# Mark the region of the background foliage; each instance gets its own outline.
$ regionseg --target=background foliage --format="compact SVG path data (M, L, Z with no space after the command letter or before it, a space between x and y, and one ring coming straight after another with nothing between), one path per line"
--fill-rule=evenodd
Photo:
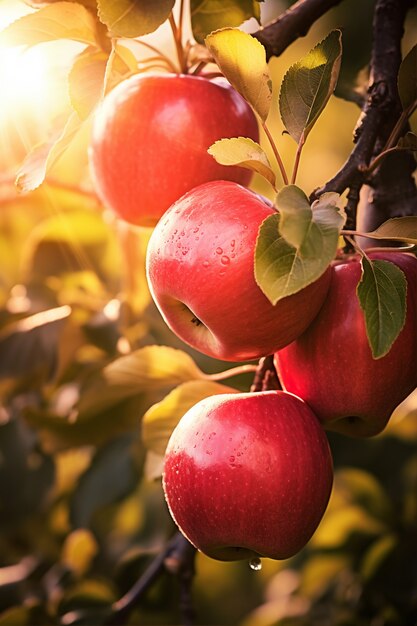
M104 70L105 54L97 50L85 52L85 42L51 41L29 49L3 47L0 65L3 88L0 109L0 396L0 625L105 623L111 603L126 593L174 532L158 480L162 452L158 440L145 447L141 419L152 420L165 407L154 407L179 385L193 383L193 394L199 395L198 385L211 386L200 374L221 371L225 365L192 351L168 331L151 301L144 274L144 256L149 230L127 228L98 203L89 179L87 149L92 111ZM385 432L371 441L358 441L330 435L337 476L329 509L312 541L300 554L286 562L263 561L263 570L254 573L245 562L223 564L198 555L194 594L198 624L287 625L411 625L417 622L417 396L413 396L401 406ZM332 28L343 27L344 52L338 95L345 95L354 80L361 81L370 51L369 27L373 1L351 0L328 12L309 32L269 65L277 79ZM354 102L332 97L305 149L298 184L308 191L323 184L339 168L352 148L352 132L359 112ZM69 118L71 145L49 170L46 183L28 194L19 194L12 183L27 153L35 146L56 141ZM129 618L131 624L178 624L178 583L167 573L152 587ZM30 10L23 2L5 0L0 7L2 26ZM118 81L145 52L126 44L125 65L113 70L112 80ZM175 54L165 25L150 36L171 55ZM213 27L197 18L201 3L191 2L197 38ZM45 164L45 148L35 152L36 167L28 170L38 181ZM409 14L403 50L411 48L417 15ZM226 381L237 389L248 390L253 375L247 374ZM181 392L166 399L173 420L181 408ZM285 2L268 2L263 9L271 18L285 8ZM284 136L281 141L284 160L294 154L293 144ZM244 10L234 17L236 24L252 14L252 2ZM35 68L38 59L45 61L43 73L25 72L25 67ZM266 195L272 193L257 176L253 187ZM70 73L70 90L66 79L75 55L82 53ZM272 128L276 138L281 133L277 115ZM36 186L24 170L23 186ZM172 2L161 3L168 16ZM86 609L84 617L73 612Z

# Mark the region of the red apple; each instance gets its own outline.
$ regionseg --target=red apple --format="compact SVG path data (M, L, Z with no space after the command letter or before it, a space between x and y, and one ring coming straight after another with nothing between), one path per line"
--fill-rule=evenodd
M103 202L125 220L138 225L153 226L169 206L186 192L204 182L219 179L231 180L246 185L250 182L251 172L239 167L220 166L206 151L215 141L225 137L245 136L257 141L259 137L257 120L250 107L228 83L193 76L140 74L121 82L105 99L95 118L89 152L92 175L97 191Z
M172 517L182 532L193 545L210 557L221 560L236 560L262 556L277 559L287 559L296 553L307 543L321 520L327 505L332 485L333 475L331 454L325 434L314 414L304 402L291 394L279 391L217 395L200 401L184 415L171 436L166 453L163 477L164 492Z
M366 334L364 316L356 296L356 289L361 273L359 258L354 258L349 262L335 265L332 269L331 285L324 305L313 323L301 337L275 355L275 363L284 388L304 399L327 428L351 436L373 436L382 431L395 408L417 386L417 260L413 255L402 253L375 253L368 255L374 259L382 259L393 262L403 270L408 280L407 313L405 325L388 354L378 360L373 359Z
M330 269L314 283L297 293L281 300L273 307L254 280L254 252L259 226L275 210L254 193L233 182L215 181L197 187L174 204L155 227L149 243L147 254L147 274L152 295L168 326L184 341L200 351L215 358L232 361L255 359L273 352L291 342L307 328L323 303L329 285Z

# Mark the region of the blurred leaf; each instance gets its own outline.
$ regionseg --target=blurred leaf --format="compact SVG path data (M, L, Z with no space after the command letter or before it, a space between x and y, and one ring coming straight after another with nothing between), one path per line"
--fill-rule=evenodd
M165 346L158 346L154 345L141 348L128 355L117 358L96 375L88 381L82 390L78 408L80 415L80 419L96 414L101 410L124 399L143 392L149 392L174 386L191 379L200 379L204 376L190 356L186 352Z
M218 140L208 149L208 153L216 159L217 163L224 165L237 165L258 173L264 177L275 189L276 178L266 154L259 144L248 138L240 137L236 138L227 138Z
M95 511L104 506L120 500L127 495L137 482L137 474L132 454L132 435L126 434L111 441L97 452L90 466L80 479L77 487L72 496L70 508L70 514L72 525L76 528L87 528L90 524Z
M5 527L13 527L18 523L36 513L45 504L46 498L53 485L55 476L53 459L38 449L38 440L35 433L21 420L20 414L10 416L0 407L0 526L4 532Z
M387 426L386 433L403 439L407 442L416 441L417 439L417 388L395 409Z
M108 621L103 618L108 617L109 606L115 599L115 593L111 581L107 579L91 578L86 578L65 590L65 594L60 604L60 612L73 611L73 617L77 617L79 608L79 619L83 614L84 618L76 621L70 621L70 615L65 615L62 624L82 624L89 626L102 625ZM100 609L99 613L92 609ZM91 608L91 615L88 614ZM96 620L100 617L100 621Z
M93 534L88 530L84 528L80 528L70 533L65 539L62 550L61 560L68 568L78 576L82 576L89 570L92 561L99 551L99 547Z
M409 130L406 134L399 139L396 147L401 149L413 151L417 151L417 135Z
M29 46L48 41L68 39L80 42L89 45L96 46L96 26L93 14L79 3L62 1L41 8L37 11L23 16L19 18L3 30L0 34L0 45L8 47L22 45Z
M338 507L342 508L347 503L354 503L358 504L372 515L377 518L384 521L389 521L392 513L391 508L391 504L387 494L380 483L370 473L360 469L351 467L337 470L335 477L335 492L338 497L339 503Z
M364 555L361 567L362 576L366 579L372 578L377 572L382 563L389 554L394 550L398 543L398 538L392 534L388 534L374 542Z
M152 32L156 30L161 24L167 20L175 4L175 0L159 0L156 3L151 0L119 0L115 3L114 0L98 0L98 14L101 21L106 25L113 36L124 37L139 37Z
M31 407L26 409L25 418L33 427L37 429L41 440L43 449L54 454L58 451L67 450L75 446L94 445L101 445L124 433L130 433L138 428L138 419L156 399L151 394L149 398L143 393L138 395L104 406L95 412L91 412L86 420L84 415L79 416L78 412L75 407L65 415L59 415L50 410Z
M264 48L260 42L245 32L230 28L226 28L207 35L205 42L221 71L234 88L244 97L263 121L268 117L271 101L271 81Z
M7 325L0 332L0 378L32 379L31 384L35 386L52 378L55 373L57 365L58 347L59 338L67 319L71 313L70 307L62 306L29 316Z
M325 194L311 206L303 191L294 185L283 187L277 197L276 203L279 213L270 216L261 224L256 245L255 258L255 278L257 283L271 302L275 304L282 298L296 293L319 278L324 272L336 254L340 232L345 220L344 212L338 207L339 195L334 193Z
M302 578L301 588L304 594L311 598L319 597L325 592L328 587L331 587L338 575L349 567L349 555L344 554L312 554L307 560L301 572Z
M98 278L110 288L116 281L120 272L120 252L114 234L104 222L98 212L82 210L70 210L65 212L62 211L43 221L34 228L26 243L23 263L29 280L44 280L50 276L60 276L63 281L61 287L67 289L68 297L71 290L80 290L95 297L109 298ZM76 277L62 276L73 272L83 273Z
M104 93L106 93L118 84L122 80L137 72L138 66L138 61L133 53L127 47L122 45L116 40L112 40L112 49L107 62L104 81Z
M314 548L327 549L335 549L344 547L353 534L365 535L379 535L385 531L385 526L367 513L367 511L359 506L355 505L348 505L342 509L336 510L328 510L311 540L311 544Z
M42 184L48 172L69 146L80 129L82 122L75 112L69 118L63 130L56 134L52 140L37 146L28 154L17 174L16 180L16 184L19 190L23 192L33 191Z
M30 607L20 606L17 606L9 608L0 614L0 626L31 626L31 611Z
M406 217L391 218L386 221L374 231L364 233L365 236L374 238L375 239L385 239L410 243L417 245L417 216L410 216Z
M71 105L81 120L87 119L90 114L103 97L104 93L104 81L108 57L105 53L96 51L90 49L77 56L68 76Z
M393 343L397 338L405 323L406 313L407 280L402 270L392 262L381 260L372 260L362 255L362 276L357 288L359 302L365 316L366 329L367 335L374 359L381 358L389 352Z
M165 454L166 447L172 432L182 417L194 404L203 399L213 395L227 393L234 393L238 390L213 381L194 380L183 383L170 392L165 398L150 408L143 417L142 422L142 438L145 445L149 450L161 455Z
M286 129L296 142L304 141L326 105L335 88L340 68L342 51L340 30L334 30L302 59L293 65L288 71L284 77L281 87L279 102L281 116Z
M260 20L260 11L259 2L251 0L191 0L190 4L191 20L191 24L194 37L199 43L203 43L206 36L213 31L226 27L234 27L239 26L245 21L253 17Z
M417 104L417 45L413 45L415 46L410 50L401 63L398 76L398 88L401 101L404 111L410 110L410 114Z

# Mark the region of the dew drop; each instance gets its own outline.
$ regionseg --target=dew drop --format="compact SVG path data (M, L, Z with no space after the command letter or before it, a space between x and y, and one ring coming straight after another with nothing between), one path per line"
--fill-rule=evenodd
M258 557L253 557L249 562L249 567L254 571L260 571L262 568L262 563L260 558Z
M231 247L234 248L235 246L235 240L232 240L231 243Z
M216 253L220 255L221 254L223 253L223 249L221 247L217 247L216 249Z
M193 230L194 233L197 233L199 231L199 227L195 227Z
M203 262L203 267L209 267L209 263L207 260Z
M225 255L221 257L221 263L224 265L228 265L230 262L230 260L228 256Z
M230 456L229 458L229 462L232 463L234 463L235 459L235 458L234 456Z

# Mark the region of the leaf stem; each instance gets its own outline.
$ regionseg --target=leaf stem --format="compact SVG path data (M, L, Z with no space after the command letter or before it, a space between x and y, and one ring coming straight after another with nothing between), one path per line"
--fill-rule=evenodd
M284 184L287 185L289 184L288 177L282 160L275 143L271 133L266 123L267 122L262 122L262 127L267 137L270 144L279 167Z
M158 57L162 60L164 60L173 73L178 73L178 68L174 65L169 57L154 46L146 42L139 39L132 39L131 42L142 45L143 46L156 53Z
M291 178L291 184L295 184L299 166L301 155L302 150L305 142L304 136L304 132L299 141L295 158L293 170Z
M182 38L181 29L177 27L172 11L169 17L169 21L173 35L174 40L176 48L178 60L179 61L180 73L187 74L187 66L182 43Z

